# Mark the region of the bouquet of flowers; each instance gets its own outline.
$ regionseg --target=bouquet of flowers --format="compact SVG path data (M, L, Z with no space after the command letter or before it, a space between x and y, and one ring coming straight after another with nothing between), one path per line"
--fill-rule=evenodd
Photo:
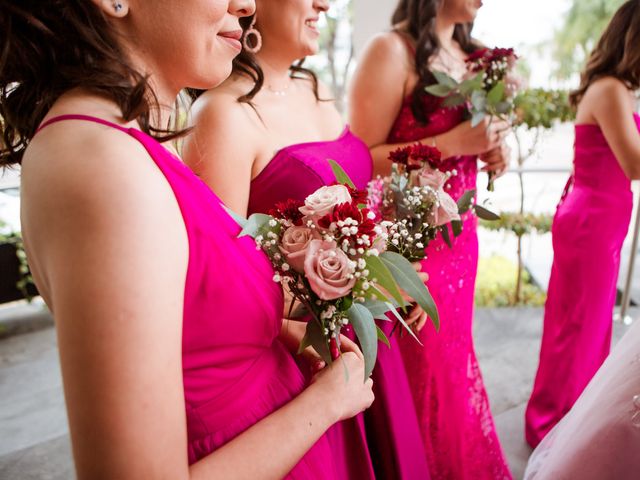
M514 98L521 86L520 78L514 73L517 57L512 48L484 48L473 53L466 59L467 73L460 83L445 73L433 71L437 83L426 88L427 93L440 97L445 97L443 104L448 107L454 107L466 104L470 114L472 126L477 126L487 115L503 119L510 122L514 109ZM493 175L489 174L488 190L493 191Z
M440 232L444 241L452 247L449 225L455 238L462 232L461 215L473 209L479 217L489 220L495 220L499 217L482 206L472 204L476 191L469 190L456 202L444 189L445 184L455 172L441 172L437 167L441 159L439 149L418 143L391 152L389 158L393 162L391 176L371 182L369 187L371 206L379 211L382 221L381 226L388 231L388 251L396 252L411 262L419 261L425 257L425 248Z
M388 340L374 319L388 320L386 313L391 313L413 334L396 309L407 309L401 290L411 296L428 314L437 325L438 313L430 294L412 266L404 257L391 251L385 251L387 236L382 227L373 220L374 215L366 206L367 191L358 191L336 162L331 162L338 184L322 187L302 202L291 200L279 204L268 214L255 214L243 222L243 229L239 236L250 235L256 240L257 247L267 254L275 269L274 281L280 282L305 309L311 316L299 352L311 345L329 365L340 353L339 341L341 329L348 323L352 324L365 358L365 375L369 377L376 360L378 339L388 345Z

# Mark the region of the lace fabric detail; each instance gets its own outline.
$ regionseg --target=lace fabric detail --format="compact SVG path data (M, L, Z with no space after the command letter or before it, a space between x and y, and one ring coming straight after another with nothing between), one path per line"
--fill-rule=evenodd
M472 334L473 304L478 257L477 218L471 214L463 216L463 233L453 241L453 248L449 248L440 237L430 243L422 267L429 275L428 287L438 307L442 326L438 333L429 323L418 335L424 346L420 346L410 336L399 340L419 420L432 479L441 480L499 480L512 478L498 440L487 396L473 346ZM464 108L447 109L439 107L431 113L427 125L418 123L412 113L410 105L411 99L407 97L389 136L388 143L401 143L417 141L446 132L464 120ZM477 167L477 156L461 156L444 159L438 169L455 173L445 185L445 189L456 201L466 190L476 189Z

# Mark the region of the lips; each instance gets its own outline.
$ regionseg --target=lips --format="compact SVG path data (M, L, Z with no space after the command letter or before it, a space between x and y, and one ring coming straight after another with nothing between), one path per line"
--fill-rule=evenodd
M319 19L318 17L314 17L314 18L307 19L305 22L305 26L306 26L315 32L319 32L318 28L317 27L317 23Z
M222 38L226 43L236 50L240 51L242 48L241 37L242 39L243 31L240 29L236 30L223 32L218 33L218 36Z

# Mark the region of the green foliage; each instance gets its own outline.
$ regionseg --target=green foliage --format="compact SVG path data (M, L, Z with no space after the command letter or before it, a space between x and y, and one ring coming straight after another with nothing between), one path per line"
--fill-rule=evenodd
M568 92L561 90L548 90L540 88L531 88L518 93L514 101L515 107L515 127L525 127L529 129L539 128L546 129L551 129L556 123L572 121L575 117L575 112L571 107L568 100Z
M542 234L550 232L553 218L550 214L539 214L525 213L523 214L511 212L502 212L499 219L495 221L480 220L480 225L487 230L500 231L508 231L512 232L517 236L521 236L535 232Z
M543 306L547 295L539 288L531 283L531 278L527 271L523 271L523 282L519 302L514 302L514 295L517 267L515 263L501 256L492 256L487 258L480 258L479 262L475 296L475 304L479 307L504 307L517 305L536 306Z
M562 80L568 79L575 73L581 71L591 51L604 30L615 11L623 4L625 0L573 0L571 7L566 14L563 26L556 31L553 40L553 58L556 63L555 75Z

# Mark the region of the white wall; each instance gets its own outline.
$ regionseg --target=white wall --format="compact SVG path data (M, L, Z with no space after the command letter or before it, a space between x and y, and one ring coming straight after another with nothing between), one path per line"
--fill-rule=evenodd
M390 18L398 0L354 0L354 42L356 57L370 37L379 32L390 29Z

